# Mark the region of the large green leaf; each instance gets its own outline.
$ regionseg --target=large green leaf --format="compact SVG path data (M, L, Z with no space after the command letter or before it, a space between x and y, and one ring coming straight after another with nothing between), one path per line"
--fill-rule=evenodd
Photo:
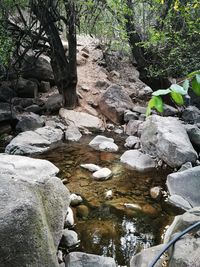
M163 111L163 101L161 97L159 96L153 96L150 100L148 104L146 112L146 116L149 116L151 114L152 108L155 108L158 112L162 113Z
M197 96L200 96L200 86L199 77L200 79L199 75L195 75L195 76L192 80L192 89Z
M177 105L183 105L184 104L184 100L181 94L176 92L171 92L170 95L171 97Z
M169 89L160 89L152 93L153 96L156 96L165 95L171 92L171 90Z
M189 85L189 80L187 79L183 82L182 86L187 93L188 93Z
M196 74L200 74L200 70L199 70L192 72L187 75L187 78L193 78Z
M181 86L177 84L172 84L170 87L171 91L182 95L188 94L187 93L182 86Z

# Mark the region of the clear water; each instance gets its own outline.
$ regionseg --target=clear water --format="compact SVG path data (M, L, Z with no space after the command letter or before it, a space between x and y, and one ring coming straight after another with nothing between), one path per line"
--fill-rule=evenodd
M116 143L121 147L118 153L111 153L95 151L87 145L93 137L87 136L82 138L80 142L76 143L65 143L60 147L39 157L48 159L60 169L59 177L62 179L67 179L67 186L71 193L75 193L81 195L84 201L80 207L73 207L76 223L75 229L78 234L81 241L78 251L114 257L116 261L119 265L127 265L131 257L143 249L160 243L164 232L167 226L172 222L174 215L181 212L168 204L163 200L158 202L154 200L150 197L149 191L151 187L158 186L165 187L165 180L167 175L167 171L156 171L142 174L128 170L120 163L119 158L125 150L123 146L124 141L119 138L115 138ZM101 166L111 168L113 175L108 181L95 181L90 172L80 167L81 163L93 163ZM142 210L136 211L125 207L124 203L138 204ZM109 200L105 200L105 191L112 190L113 194L113 198Z

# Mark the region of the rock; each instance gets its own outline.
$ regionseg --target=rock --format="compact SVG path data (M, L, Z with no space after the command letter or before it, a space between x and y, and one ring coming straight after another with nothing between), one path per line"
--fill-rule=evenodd
M92 172L95 172L101 169L102 168L97 165L93 164L81 164L80 166L83 168L88 170Z
M63 234L60 244L60 246L66 248L74 247L74 246L78 245L79 242L77 233L76 232L72 230L65 229L63 230Z
M131 203L124 203L124 206L129 209L131 209L135 211L142 211L142 209L140 205Z
M84 219L88 217L89 213L89 210L87 206L85 205L80 205L76 208L77 214L77 216Z
M120 73L114 70L110 72L110 75L113 77L120 78Z
M65 259L66 265L68 267L83 267L81 266L88 267L115 267L117 266L113 258L109 257L100 256L92 254L88 254L80 252L70 252L66 257L66 261Z
M82 85L81 88L83 91L88 92L90 91L90 88L88 86L84 85Z
M73 194L70 195L70 205L72 206L76 206L80 204L82 201L83 203L83 201L82 197L73 193Z
M199 189L200 191L200 182L199 178L200 174L200 166L198 166L185 170L185 171L169 174L167 177L167 185L169 192L171 196L175 195L179 195L193 207L200 206ZM182 206L180 202L175 203L179 206ZM184 207L181 208L185 209Z
M139 127L143 122L139 120L130 120L127 125L126 128L125 132L126 132L127 135L132 135L130 136L134 135L138 135L138 131Z
M139 113L140 114L146 114L146 107L140 106L133 106L132 110L135 112Z
M194 146L198 146L199 148L200 144L200 130L196 125L186 124L188 125L184 125L184 126L186 130L188 135L191 142Z
M78 52L77 57L77 66L84 66L85 65L87 61L85 57L84 57L80 54Z
M157 256L159 252L163 249L164 245L159 245L157 246L156 246L142 250L141 252L132 257L130 263L130 267L147 267L153 259ZM160 259L159 260L154 266L157 267L161 267L164 261L164 258Z
M138 120L139 117L137 113L135 112L133 112L129 110L125 110L124 115L124 120L125 122L129 122L131 120Z
M15 106L21 106L23 109L28 107L32 105L37 105L41 107L44 106L44 101L39 98L24 98L16 97L12 99L12 105Z
M191 162L187 162L185 163L184 163L178 171L179 172L181 172L188 169L192 168L192 166Z
M11 109L11 107L9 103L0 103L0 122L2 122L6 121L11 120L12 116Z
M50 82L46 81L41 81L41 82L39 86L39 92L45 93L50 91L51 87Z
M200 241L199 236L195 237L194 234L198 229L199 228L195 228L192 232L194 232L185 235L174 244L173 249L168 251L169 253L169 267L180 266L180 267L189 266L199 266ZM200 211L199 207L192 209L180 216L176 216L174 221L165 234L165 242L167 242L171 239L177 234L183 231L188 227L194 224L195 223L199 222L200 218Z
M125 164L128 168L142 172L149 171L155 169L155 161L148 155L144 154L137 150L128 150L130 151L126 151L120 158L120 161Z
M66 217L64 223L64 228L69 228L74 226L74 219L73 210L69 207L68 206Z
M109 83L105 80L98 80L95 82L95 86L100 88L104 88L103 89L108 87L109 85Z
M183 197L179 195L173 194L173 195L168 197L168 201L172 204L174 204L176 206L180 207L181 209L188 210L192 208L192 207L188 201L183 198Z
M129 136L127 139L126 137L125 144L124 146L130 148L134 148L136 144L140 144L140 139L138 137L134 136Z
M63 262L63 254L61 250L58 250L57 254L58 262L59 264Z
M20 80L13 82L13 87L14 87L16 92L17 92L18 97L27 98L35 98L37 96L38 92L38 86L36 82L29 80L21 78L18 79Z
M118 147L115 143L106 141L105 141L101 143L100 142L99 149L100 151L115 152L116 152L118 151Z
M103 124L102 120L101 120L98 118L89 114L83 112L79 112L71 110L66 110L68 109L61 108L59 112L59 114L64 121L65 119L66 124L69 125L73 125L79 128L86 128L92 131L93 130L100 130Z
M197 107L193 106L189 106L185 108L182 114L182 118L185 122L192 123L199 123L200 121L200 111Z
M138 93L138 96L142 98L146 97L147 96L152 96L150 95L154 92L153 91L149 86L144 86L146 87L141 88Z
M105 199L108 200L113 198L113 194L112 190L109 190L105 192Z
M44 108L41 107L35 104L32 104L34 105L29 106L24 109L25 112L31 112L37 114L41 114L44 109Z
M171 167L179 167L183 164L188 161L195 162L197 158L197 154L192 145L184 128L178 119L173 117L163 117L156 115L151 115L143 124L143 128L141 136L141 142L142 150L154 156L158 157L168 164Z
M68 126L66 131L65 132L65 139L69 141L79 141L82 136L82 135L77 127L71 125L69 126Z
M160 199L162 195L161 187L159 186L157 186L150 189L150 194L152 198L156 200L160 200Z
M51 84L54 80L54 77L52 68L50 62L45 58L41 56L36 60L35 59L33 56L27 56L26 60L23 65L23 77L26 78L34 78L38 80L39 81L44 81L51 82Z
M124 133L123 129L119 128L115 128L114 130L114 134L115 133L119 135L120 135Z
M106 142L106 146L108 143L108 149L110 144L111 146L111 143L114 144L114 140L113 138L109 138L101 135L97 135L96 137L92 139L92 140L89 144L89 146L96 150L100 150L100 146L101 144ZM103 149L105 147L107 147L103 145ZM112 147L111 148L112 150Z
M18 118L19 121L18 122L16 126L16 130L20 132L22 132L30 130L34 130L43 126L44 125L44 121L40 116L33 113L29 113L31 114L26 114L19 117Z
M5 85L1 85L0 88L0 102L5 102L10 103L12 98L17 96L16 92L9 87Z
M51 127L45 126L47 127L38 128L37 130L33 131L29 131L23 132L16 136L7 146L5 150L5 152L9 154L22 155L29 155L41 153L53 148L59 144L59 142L61 142L63 138L63 133L60 129L56 129Z
M60 94L55 94L57 95L53 95L48 98L46 104L45 102L45 107L47 111L47 112L52 113L58 112L63 105L64 99L63 101L63 96Z
M106 168L101 168L101 169L97 171L92 174L93 178L95 178L95 180L106 180L112 176L112 171L110 169Z
M165 104L164 103L164 107L162 108L164 108L163 115L166 116L176 116L178 114L178 110L175 108L169 105Z
M111 85L101 97L99 104L100 111L109 119L113 122L119 124L123 123L123 115L125 110L130 109L132 108L133 104L131 99L129 96L120 86L116 85Z
M62 235L64 220L69 202L69 193L59 178L53 176L59 170L48 161L23 157L2 154L0 157L1 166L0 179L0 186L1 190L0 199L0 233L1 245L0 250L1 266L13 267L14 266L31 266L35 267L39 266L58 267L58 263L56 253L58 245Z

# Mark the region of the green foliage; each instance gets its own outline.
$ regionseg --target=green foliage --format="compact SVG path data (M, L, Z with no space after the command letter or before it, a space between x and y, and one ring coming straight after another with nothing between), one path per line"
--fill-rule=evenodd
M152 109L156 109L158 112L162 113L163 111L163 101L161 97L161 96L165 95L169 95L176 105L180 105L180 106L184 105L184 98L183 96L188 94L188 91L190 87L194 92L197 96L200 96L200 70L191 73L187 75L188 79L187 77L182 83L181 81L182 86L181 86L177 84L173 84L167 89L160 89L152 93L152 97L148 103L147 109L146 112L146 116L150 115L152 111Z

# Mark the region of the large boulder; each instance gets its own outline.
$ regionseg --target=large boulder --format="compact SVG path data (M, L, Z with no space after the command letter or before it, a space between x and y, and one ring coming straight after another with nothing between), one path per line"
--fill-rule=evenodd
M88 254L80 252L72 252L68 254L65 260L66 265L64 266L69 267L109 267L116 267L116 264L113 258L109 257L100 256L92 254Z
M20 132L31 130L34 130L43 126L44 125L44 121L39 115L32 113L28 114L25 114L19 117L18 118L18 122L16 126L16 130Z
M171 196L169 199L170 201L184 209L189 209L187 208L193 207L200 206L200 199L199 195L200 189L200 166L198 166L183 171L170 174L167 177L167 185L169 192ZM172 196L176 196L175 198ZM188 203L187 207L186 203Z
M133 106L132 100L131 99L128 94L124 91L123 91L122 87L121 87L117 85L111 85L101 97L100 101L99 102L99 107L102 113L103 114L114 123L121 124L123 121L124 111L127 110L131 110Z
M54 81L54 77L52 68L50 62L42 56L37 59L37 60L33 57L35 56L28 56L25 61L23 67L23 77L26 78L34 78L38 80L39 81L47 81L52 82Z
M86 128L90 130L100 130L103 124L102 120L99 119L99 118L89 114L83 112L79 112L71 110L66 110L68 109L61 108L59 112L59 114L64 121L65 121L67 125L72 125L77 127L81 129L82 128Z
M149 117L143 124L142 130L141 139L142 150L154 156L157 156L165 162L171 167L179 167L186 162L190 161L191 162L195 162L197 158L197 154L192 145L190 141L186 131L184 127L181 123L177 118L169 117L162 117L157 115L153 115Z
M155 161L148 155L144 154L141 152L137 150L129 150L125 152L124 153L119 160L126 165L129 169L138 170L136 171L143 172L153 170L156 166Z
M54 165L47 161L18 156L0 154L0 164L1 168L0 177L0 238L1 242L0 251L0 267L27 266L36 267L40 266L47 267L59 267L56 254L57 250L62 234L63 227L69 202L69 192L63 184L61 180L54 175L59 171Z
M44 126L46 127L39 128L34 131L29 131L23 132L16 136L7 146L5 150L5 152L9 154L22 155L28 155L42 153L57 146L62 140L63 138L63 131L60 129L52 128L54 127Z

